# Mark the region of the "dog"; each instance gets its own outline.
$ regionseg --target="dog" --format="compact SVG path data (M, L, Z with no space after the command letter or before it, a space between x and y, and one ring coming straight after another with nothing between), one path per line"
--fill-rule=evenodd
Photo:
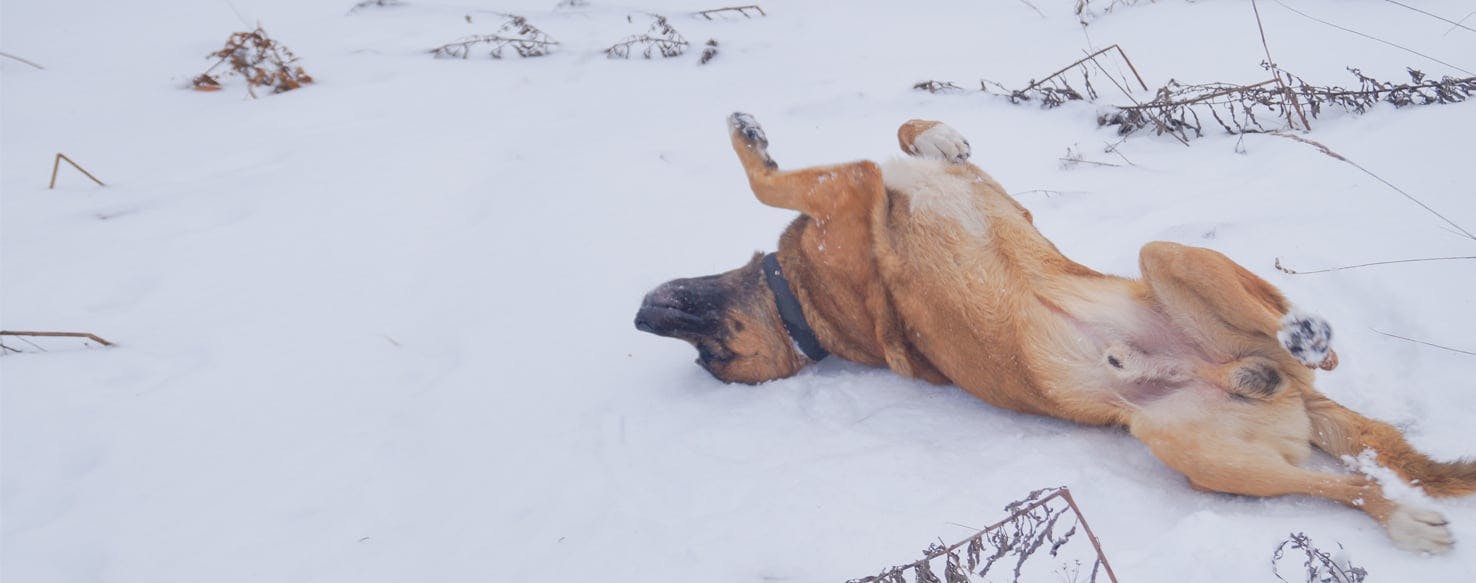
M1444 516L1404 497L1391 498L1377 480L1363 473L1342 474L1303 468L1313 446L1343 460L1367 455L1433 497L1461 496L1476 492L1476 461L1437 462L1415 450L1395 427L1347 409L1314 389L1314 372L1338 365L1329 323L1295 307L1275 287L1217 251L1166 242L1150 242L1140 249L1140 278L1105 275L1068 259L1034 227L1032 214L970 160L970 143L954 129L936 121L910 120L897 130L903 156L882 165L868 161L782 171L768 152L768 137L752 116L738 112L728 118L730 139L758 201L801 213L780 237L776 254L756 254L746 265L722 274L669 281L645 296L634 323L642 331L686 341L698 349L698 364L723 382L758 383L787 377L830 354L939 384L953 384L997 407L1088 424L1124 427L1198 490L1264 497L1295 494L1324 497L1364 511L1384 526L1396 547L1439 554L1454 544Z

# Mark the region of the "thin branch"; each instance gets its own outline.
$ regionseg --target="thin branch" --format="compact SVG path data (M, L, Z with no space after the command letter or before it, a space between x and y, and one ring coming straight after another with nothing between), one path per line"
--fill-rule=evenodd
M0 57L4 57L12 59L34 67L39 70L44 70L44 67L36 63L6 52L0 51Z
M1257 24L1266 59L1266 65L1272 72L1275 80L1283 95L1287 99L1293 104L1293 108L1286 108L1285 112L1288 125L1291 129L1297 129L1292 116L1292 110L1296 111L1303 124L1303 129L1310 130L1310 126L1299 102L1283 80L1279 68L1271 55L1256 0L1252 0L1253 11Z
M1461 232L1467 239L1476 240L1476 235L1467 230L1431 207L1378 175L1332 150L1325 145L1318 142L1295 135L1278 132L1268 132L1269 135L1290 139L1313 147L1329 156L1353 166L1369 176L1374 178L1399 193L1406 198Z
M1066 501L1076 516L1078 521L1082 526L1094 548L1110 580L1115 583L1117 580L1113 571L1102 549L1098 539L1093 532L1087 523L1084 514L1074 500L1070 493L1069 489L1063 486L1060 490L1060 494Z
M1297 14L1314 21L1372 40L1385 44L1460 71L1469 75L1476 74L1468 70L1398 44L1332 23L1310 15L1289 6L1280 0L1271 0L1279 5Z
M1307 271L1299 271L1283 266L1279 257L1275 259L1275 268L1284 273L1295 275L1304 275L1333 272L1366 267L1405 263L1462 260L1476 260L1476 256L1452 256L1448 257L1422 258L1382 261Z
M1457 28L1465 28L1462 24L1472 16L1476 15L1476 11L1468 13L1458 22L1444 33L1443 33L1442 37L1448 36L1450 32L1457 30Z
M1070 158L1062 157L1057 159L1065 164L1085 163L1105 167L1121 167L1122 165L1110 163L1089 160L1078 158Z
M89 339L105 346L114 346L114 343L108 341L91 333L79 332L62 332L40 331L10 331L0 330L0 336L33 337L76 337Z
M1099 50L1060 69L1019 91L1019 93L1025 93L1071 69L1082 64L1091 59L1110 50L1116 48L1126 61L1126 55L1118 45L1114 44ZM1141 77L1138 78L1141 85L1143 82ZM1143 85L1144 90L1148 90L1146 84ZM1133 68L1135 75L1137 74L1136 69ZM1130 60L1129 64L1131 68Z
M1371 327L1370 330L1382 335L1437 348L1453 352L1467 355L1476 356L1476 352L1459 349L1429 342L1406 337L1382 331Z
M709 20L714 20L713 15L727 13L735 13L747 18L754 18L747 12L751 10L755 11L762 16L767 16L764 10L758 5L745 5L741 6L731 6L697 11L693 13L694 17L699 16Z
M54 189L58 174L60 162L64 160L69 164L100 186L107 186L103 182L93 175L67 156L61 153L57 153L54 162L50 183L48 189Z
M1389 3L1397 5L1402 7L1431 17L1453 25L1457 28L1465 29L1476 33L1476 29L1464 25L1460 22L1454 21L1409 5L1403 3L1396 0L1383 0Z
M1034 4L1028 0L1019 0L1020 2L1028 7L1036 13L1043 19L1047 18L1045 14Z

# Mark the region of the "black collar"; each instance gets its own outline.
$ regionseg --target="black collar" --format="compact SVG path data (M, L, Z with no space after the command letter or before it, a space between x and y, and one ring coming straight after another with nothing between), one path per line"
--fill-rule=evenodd
M820 361L830 354L820 344L813 330L806 321L798 300L781 270L776 254L770 253L763 256L762 263L766 283L775 296L776 304L784 326L789 335L806 357L813 361Z

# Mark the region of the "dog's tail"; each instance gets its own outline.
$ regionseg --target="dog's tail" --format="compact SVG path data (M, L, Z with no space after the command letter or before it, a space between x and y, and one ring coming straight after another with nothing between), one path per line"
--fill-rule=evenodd
M1363 416L1314 391L1307 391L1303 396L1312 424L1312 443L1320 449L1336 457L1349 456L1356 457L1370 448L1376 453L1379 465L1392 469L1407 481L1423 489L1427 494L1437 497L1461 496L1476 493L1476 459L1466 458L1451 462L1436 461L1413 448L1398 429L1386 423Z

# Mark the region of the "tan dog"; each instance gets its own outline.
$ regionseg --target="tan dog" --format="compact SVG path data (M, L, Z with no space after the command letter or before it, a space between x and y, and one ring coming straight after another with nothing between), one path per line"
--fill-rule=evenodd
M1271 285L1216 251L1163 242L1148 243L1140 253L1141 280L1103 275L1066 258L1034 228L1031 215L988 175L967 161L970 145L957 132L937 122L910 120L899 129L900 148L910 156L881 166L869 161L781 172L769 156L765 134L750 116L736 113L729 119L732 142L760 202L802 213L782 235L777 253L721 275L671 281L647 295L635 322L639 329L688 341L698 348L700 364L722 381L752 383L787 377L828 353L936 383L953 383L995 406L1089 424L1124 426L1168 466L1186 475L1194 488L1255 496L1303 494L1325 497L1361 509L1384 525L1399 548L1442 553L1453 543L1441 514L1391 497L1371 478L1304 469L1312 445L1336 457L1375 451L1378 462L1435 497L1476 493L1476 461L1437 462L1414 450L1396 428L1342 407L1313 388L1314 367L1330 369L1337 364L1326 322L1299 312Z

